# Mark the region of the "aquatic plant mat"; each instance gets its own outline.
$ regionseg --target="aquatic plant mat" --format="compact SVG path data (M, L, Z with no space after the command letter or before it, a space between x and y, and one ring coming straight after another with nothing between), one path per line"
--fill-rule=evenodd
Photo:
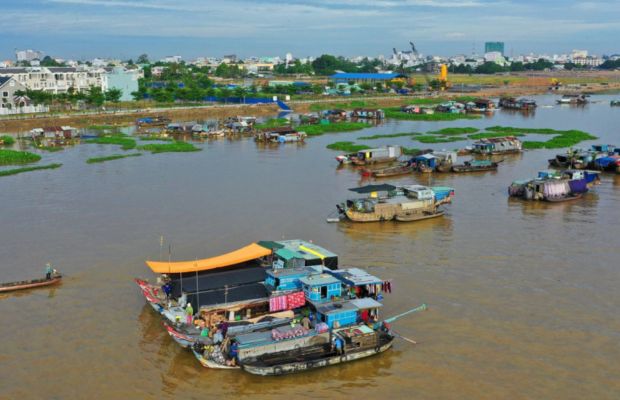
M545 148L549 149L571 147L583 141L597 139L597 137L586 132L577 130L557 130L546 128L522 128L499 126L492 126L482 130L474 127L452 127L421 133L415 132L407 133L381 134L370 136L364 136L358 137L358 140L373 140L403 137L411 137L412 140L426 144L455 142L469 140L477 140L485 138L493 138L509 136L524 137L530 134L555 135L549 141L524 141L522 146L526 149L534 149Z
M15 139L11 136L5 135L1 135L0 138L0 145L5 146L10 146L14 144L15 143Z
M62 166L63 165L59 163L55 163L53 164L38 166L18 168L6 170L1 170L0 172L0 176L5 176L14 175L26 172L49 169L54 169L58 168Z
M399 107L384 108L386 118L389 118L405 120L430 121L450 121L462 119L478 119L483 116L476 114L448 113L420 114L415 114L403 112Z
M254 128L258 130L270 128L283 127L288 126L290 125L290 121L288 119L284 118L275 118L267 120L265 122L257 124L255 124Z
M115 134L111 135L102 136L97 138L87 140L86 143L103 144L120 145L122 150L130 150L136 148L136 142L134 139L130 138L125 135L121 134Z
M540 148L553 149L571 147L583 141L597 139L599 138L586 132L578 130L557 130L546 128L519 128L500 126L487 127L487 130L495 133L501 134L501 136L514 136L526 134L533 134L554 135L554 137L546 141L523 141L523 149L542 149Z
M386 138L390 138L403 137L412 136L423 135L422 133L414 132L410 133L405 133L383 134L379 134L371 136L363 136L358 138L358 140L374 140Z
M354 131L364 129L372 126L364 122L334 122L336 123L324 124L304 125L300 125L297 129L301 132L305 132L309 136L319 136L325 133L344 132Z
M122 155L122 154L99 157L90 158L85 161L89 164L106 162L107 161L115 160L124 158L131 157L141 156L143 154L139 153L131 153L133 154L128 154Z
M371 148L366 145L355 144L354 142L346 141L340 141L342 142L337 142L330 144L326 146L328 149L341 151L349 153L353 153Z
M144 145L137 148L141 150L149 151L154 154L160 153L171 152L189 152L200 151L201 149L189 143L180 141L172 141L174 142L161 144L157 143Z
M12 150L6 149L0 149L0 165L18 165L32 163L39 161L41 159L40 155L29 152Z

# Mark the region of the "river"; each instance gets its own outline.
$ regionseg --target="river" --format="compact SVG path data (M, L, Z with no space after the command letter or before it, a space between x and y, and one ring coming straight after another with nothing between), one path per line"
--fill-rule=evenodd
M358 132L330 134L308 139L306 144L259 147L252 139L208 141L201 152L146 155L98 164L85 164L86 158L121 152L113 146L81 145L56 153L45 153L43 162L62 162L62 168L0 178L0 281L11 281L42 275L48 260L67 276L59 287L0 296L0 398L14 399L129 398L152 399L183 398L336 398L495 399L620 399L620 261L620 176L604 175L601 184L581 200L557 205L508 200L506 188L513 180L535 176L559 150L537 150L506 158L497 172L468 175L412 175L387 182L434 184L455 187L456 196L445 217L416 223L328 224L325 220L338 202L353 194L346 189L360 184L360 175L351 168L337 168L336 152L325 149L326 144L372 134L434 130L454 126L484 127L493 125L584 130L599 136L601 140L582 143L619 143L620 107L609 107L611 96L598 95L584 108L540 107L530 116L499 111L495 116L476 121L430 122L394 121ZM160 235L164 236L164 255L171 248L173 260L211 257L258 240L303 238L338 253L341 265L360 266L381 277L395 281L394 293L386 296L382 316L390 316L426 302L430 309L395 322L395 331L418 342L416 346L400 340L387 353L361 361L287 377L261 378L238 371L219 371L202 368L192 355L171 340L133 282L135 276L152 277L143 260L160 258ZM403 137L362 143L377 145L393 143L428 148ZM538 96L538 104L552 106L555 97ZM432 146L438 148L464 145L458 142Z

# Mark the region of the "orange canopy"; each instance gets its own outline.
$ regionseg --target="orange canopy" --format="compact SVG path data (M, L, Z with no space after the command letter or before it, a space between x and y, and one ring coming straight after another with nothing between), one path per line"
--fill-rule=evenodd
M249 245L229 253L210 258L197 260L174 262L146 261L146 264L150 267L153 272L162 274L169 273L181 273L210 270L221 268L238 264L270 255L272 251L255 243Z

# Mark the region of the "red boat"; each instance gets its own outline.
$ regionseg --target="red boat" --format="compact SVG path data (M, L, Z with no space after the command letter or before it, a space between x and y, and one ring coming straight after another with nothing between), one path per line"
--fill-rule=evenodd
M50 279L44 279L46 278L15 282L3 283L0 284L0 293L28 289L54 285L58 283L62 280L62 275L56 274Z

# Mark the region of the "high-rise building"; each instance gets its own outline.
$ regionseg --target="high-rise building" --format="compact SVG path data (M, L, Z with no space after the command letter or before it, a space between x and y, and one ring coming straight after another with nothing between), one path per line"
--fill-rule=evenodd
M43 59L44 54L43 52L29 49L27 50L17 50L16 53L16 58L18 62L22 62L25 61L29 62L35 60L39 60Z
M504 42L485 42L485 53L497 52L501 53L502 56L504 56Z

